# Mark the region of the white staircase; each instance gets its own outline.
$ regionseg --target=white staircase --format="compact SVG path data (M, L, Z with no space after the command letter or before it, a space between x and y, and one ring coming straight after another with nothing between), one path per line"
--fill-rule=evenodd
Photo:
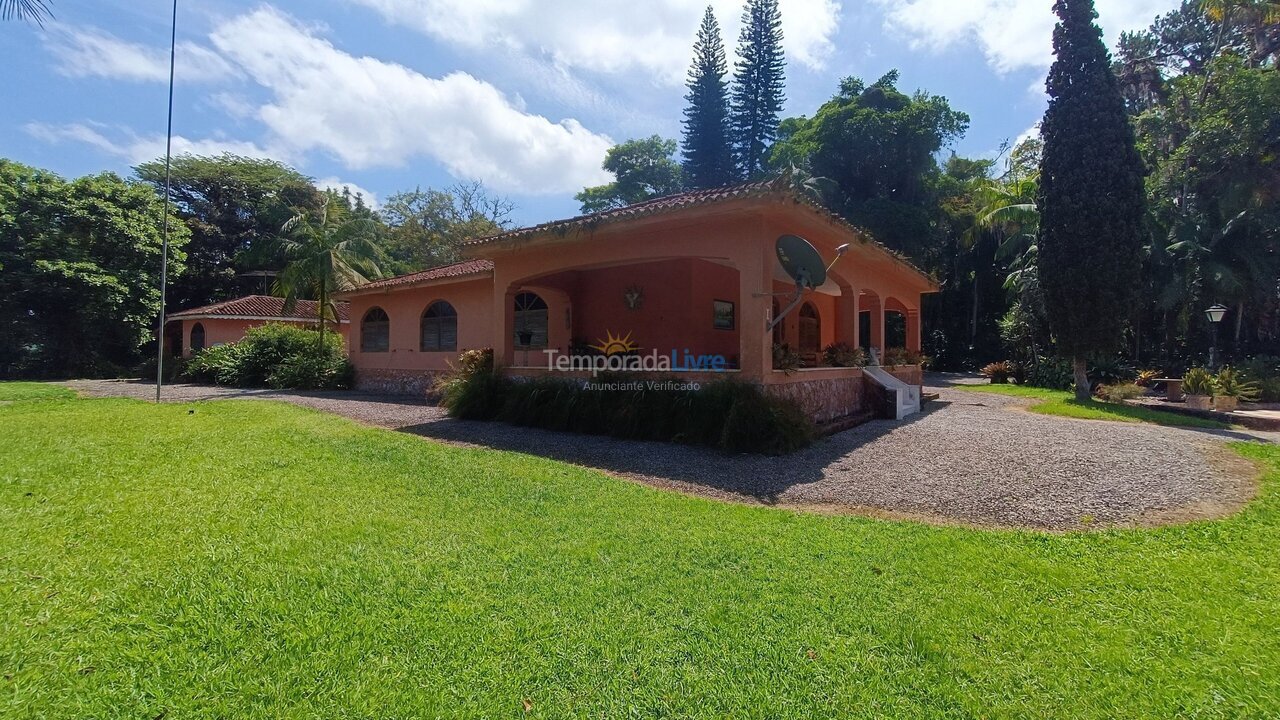
M888 372L881 367L878 352L872 348L871 353L871 364L865 367L864 371L871 380L881 386L894 399L895 415L895 420L901 420L908 416L919 412L921 408L921 395L919 387L905 383Z

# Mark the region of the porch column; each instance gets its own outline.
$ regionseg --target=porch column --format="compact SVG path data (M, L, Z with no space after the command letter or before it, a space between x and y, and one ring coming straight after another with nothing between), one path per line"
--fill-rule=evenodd
M739 270L739 300L740 374L744 380L762 382L772 370L772 334L767 330L772 302L771 292L773 280L766 257L766 249L762 243L745 243L744 248L745 252L736 259ZM768 261L774 259L770 251Z
M920 352L922 347L922 341L920 315L919 309L909 309L905 315L906 329L906 343L907 349L913 352Z
M885 346L885 322L883 301L876 297L869 300L867 309L870 316L870 347L876 350L883 357Z
M514 299L515 293L505 281L500 282L495 275L493 326L496 331L493 346L495 363L504 367L511 367L514 363Z
M858 291L850 287L843 287L841 296L837 300L837 322L836 341L846 343L854 347L858 347L859 314Z

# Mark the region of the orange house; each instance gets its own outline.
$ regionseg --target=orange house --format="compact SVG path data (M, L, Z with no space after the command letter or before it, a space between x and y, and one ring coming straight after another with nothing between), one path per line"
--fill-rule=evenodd
M919 352L921 295L939 289L931 278L847 222L777 184L766 182L679 194L595 214L535 226L467 242L464 247L472 260L363 285L340 295L349 302L352 325L350 353L361 389L423 393L461 350L489 348L511 375L589 377L591 373L560 359L602 350L672 359L657 375L701 382L729 376L760 385L773 394L794 398L821 423L858 413L864 406L864 369L822 367L823 349L837 342L883 351L895 344ZM830 270L826 283L806 293L801 304L770 331L773 316L789 304L796 285L777 262L775 242L784 233L806 237L827 261L835 259L840 245L851 246ZM774 369L774 348L783 344L800 354L804 368ZM912 385L920 385L919 366L887 370Z
M294 307L288 314L284 310L284 299L271 296L252 295L173 313L167 316L165 333L174 356L188 357L205 348L241 340L248 329L272 322L311 326L317 325L318 309L316 301L297 300ZM339 301L336 305L338 318L338 332L346 337L349 326L347 303Z

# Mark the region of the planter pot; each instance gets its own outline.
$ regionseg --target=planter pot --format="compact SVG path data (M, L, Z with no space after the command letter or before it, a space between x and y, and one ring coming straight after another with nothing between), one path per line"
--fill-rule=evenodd
M1209 395L1198 395L1186 394L1185 401L1188 408L1199 410L1207 410L1211 409L1213 397Z
M1237 397L1221 396L1215 396L1213 401L1215 410L1222 412L1232 412L1237 409L1239 400Z

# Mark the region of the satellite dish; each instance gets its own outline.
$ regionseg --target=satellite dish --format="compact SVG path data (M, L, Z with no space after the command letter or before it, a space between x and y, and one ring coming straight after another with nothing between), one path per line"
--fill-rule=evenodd
M811 243L801 237L789 234L780 236L776 242L776 251L779 262L786 273L796 282L797 288L815 289L825 284L827 268L821 256Z

